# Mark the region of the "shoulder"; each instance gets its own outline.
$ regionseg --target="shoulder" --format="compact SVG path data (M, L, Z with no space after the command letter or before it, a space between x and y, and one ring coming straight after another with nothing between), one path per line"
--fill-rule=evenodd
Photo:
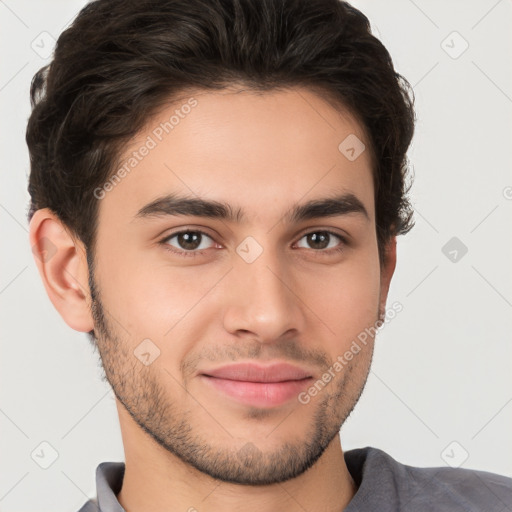
M512 510L512 478L493 473L471 469L446 467L421 468L404 465L405 471L409 473L418 483L415 490L419 493L418 486L424 486L429 490L424 497L419 499L425 501L425 498L431 501L456 505L462 510L498 512Z
M504 512L512 509L512 478L493 473L465 468L441 467L416 467L401 463L385 452L377 448L368 447L347 452L348 460L354 463L354 467L359 469L362 482L366 476L371 487L374 480L387 488L385 495L394 497L397 505L396 510L437 511L469 511Z

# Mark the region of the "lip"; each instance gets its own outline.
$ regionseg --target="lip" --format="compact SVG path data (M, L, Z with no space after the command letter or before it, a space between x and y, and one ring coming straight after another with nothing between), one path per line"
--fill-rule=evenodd
M272 383L305 379L312 376L310 372L297 366L286 363L275 363L268 365L259 365L252 363L238 363L200 372L201 374L213 377L238 381L266 383Z
M312 375L307 370L285 363L280 363L264 366L247 363L239 363L205 371L200 374L201 380L214 389L244 404L262 408L270 408L279 406L296 397L313 379Z

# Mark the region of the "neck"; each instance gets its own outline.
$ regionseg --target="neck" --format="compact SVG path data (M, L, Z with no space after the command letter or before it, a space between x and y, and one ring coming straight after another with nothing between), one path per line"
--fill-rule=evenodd
M242 510L246 512L280 512L284 510L292 512L343 511L358 489L347 468L340 442L339 435L335 437L315 464L305 472L297 477L281 483L263 486L253 486L234 484L216 480L196 470L165 450L128 418L121 424L125 453L125 470L122 488L117 497L120 504L128 512L155 512L165 510L180 510L194 512L221 510L228 512Z

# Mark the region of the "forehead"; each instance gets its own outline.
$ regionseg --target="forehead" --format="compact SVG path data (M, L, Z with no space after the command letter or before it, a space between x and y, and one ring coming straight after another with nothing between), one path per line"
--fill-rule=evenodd
M243 212L245 220L272 220L290 205L302 200L309 200L346 193L354 194L365 206L370 217L374 218L373 183L369 142L363 128L349 112L333 105L310 89L298 88L260 93L246 90L191 91L160 110L125 148L104 198L100 202L100 222L106 218L115 223L126 223L132 220L140 209L162 195L172 193L227 202Z

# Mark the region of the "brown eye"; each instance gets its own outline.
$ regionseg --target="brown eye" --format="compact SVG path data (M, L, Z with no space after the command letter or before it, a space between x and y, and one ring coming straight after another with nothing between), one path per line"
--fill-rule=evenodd
M333 251L341 250L347 241L340 235L329 231L314 231L304 235L301 239L306 239L307 247L304 248L312 249L318 252L322 252L331 253ZM340 245L339 241L343 242Z
M194 256L201 253L208 248L208 242L204 239L213 239L208 235L202 231L194 230L184 230L170 235L160 242L169 250L172 252L186 256Z

